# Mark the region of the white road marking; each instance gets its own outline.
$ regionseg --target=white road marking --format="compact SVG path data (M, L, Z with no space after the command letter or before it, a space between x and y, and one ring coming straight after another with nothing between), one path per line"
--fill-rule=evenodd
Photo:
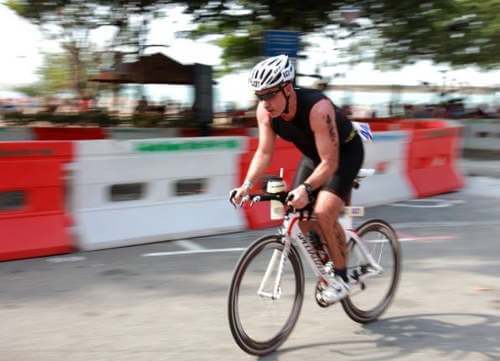
M454 227L477 226L483 226L500 225L500 220L488 220L486 221L455 221L433 222L415 222L401 223L397 223L391 224L395 228L419 228L442 227Z
M430 236L414 237L410 237L400 238L399 240L400 242L417 241L424 241L443 240L447 240L456 239L457 237L458 236L450 235L444 235L442 236Z
M225 249L201 249L181 251L163 252L159 252L142 254L143 257L157 257L161 256L184 255L200 254L215 253L238 252L246 251L246 248L227 248ZM454 239L458 237L452 235L446 235L442 236L434 236L412 237L399 238L400 242L419 241L445 240ZM387 240L368 240L367 243L385 243Z
M400 243L401 242L422 241L446 240L456 239L457 237L453 235L446 235L442 236L432 236L412 237L414 236L399 238ZM370 243L387 243L387 239L382 239L378 240L368 240L365 242Z
M467 203L463 200L454 200L438 198L433 198L431 199L416 199L390 204L390 206L395 207L419 208L443 208L458 204L462 204Z
M225 249L214 249L192 250L184 251L162 252L148 253L141 255L144 257L153 257L162 256L179 255L196 254L213 253L236 252L241 252L247 249L245 248L229 248Z
M175 241L175 245L176 244L187 250L192 250L190 251L197 250L203 250L207 248L202 246L201 245L190 240L184 239L186 240L181 240Z
M66 257L51 257L46 259L47 262L54 263L73 262L81 261L86 259L86 257L80 256L70 256Z

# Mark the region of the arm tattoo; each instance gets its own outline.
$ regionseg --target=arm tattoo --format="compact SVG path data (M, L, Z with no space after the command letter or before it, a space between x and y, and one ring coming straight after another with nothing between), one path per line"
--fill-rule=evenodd
M330 116L331 115L327 115L326 120L330 137L333 143L336 143L337 141L336 133L335 130L333 122Z

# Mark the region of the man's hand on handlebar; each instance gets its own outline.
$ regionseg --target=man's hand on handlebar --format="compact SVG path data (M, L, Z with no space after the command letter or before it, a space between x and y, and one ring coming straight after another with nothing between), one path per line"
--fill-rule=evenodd
M232 205L236 208L242 207L249 199L249 189L247 186L243 185L230 191L230 196L229 200Z
M305 188L302 184L289 193L287 199L287 205L299 210L304 208L308 205L309 201L309 198Z

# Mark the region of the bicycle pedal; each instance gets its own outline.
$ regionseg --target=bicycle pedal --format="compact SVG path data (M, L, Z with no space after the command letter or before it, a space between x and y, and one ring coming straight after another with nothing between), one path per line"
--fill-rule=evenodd
M350 276L350 278L351 278L356 281L358 281L360 276L360 272L359 274L358 270L354 270Z

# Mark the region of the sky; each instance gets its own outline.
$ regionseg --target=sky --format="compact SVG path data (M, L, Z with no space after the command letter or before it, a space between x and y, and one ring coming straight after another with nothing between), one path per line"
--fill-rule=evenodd
M38 79L36 72L42 61L42 51L59 51L56 42L45 40L38 28L18 16L3 5L6 0L0 0L0 91L34 82ZM159 44L168 44L169 48L151 48L149 52L160 51L183 63L197 62L212 65L220 64L221 49L215 45L175 37L175 32L193 28L189 15L182 14L182 8L171 9L168 18L153 21L148 43ZM327 76L333 73L344 73L343 77L336 79L341 84L394 84L417 85L424 81L434 84L443 84L443 66L436 66L424 61L397 71L377 71L371 63L363 63L353 66L340 66L335 69L322 69L321 74ZM248 105L253 100L246 84L247 72L243 72L227 75L220 79L217 91L218 100L224 102L233 101L241 105ZM482 72L472 66L466 69L449 71L446 75L446 82L457 85L464 84L478 86L500 85L500 71L490 72ZM320 45L307 52L308 60L299 60L298 71L302 73L314 73L317 65L326 60L331 60L335 55L330 49L334 47L326 40L311 36L310 40ZM112 34L109 29L104 28L95 32L93 36L97 43L104 43ZM189 96L189 90L168 90L164 97L171 97L171 94L180 93L183 98ZM299 81L299 85L310 85L315 80L304 78ZM154 93L159 92L158 88L152 87Z

